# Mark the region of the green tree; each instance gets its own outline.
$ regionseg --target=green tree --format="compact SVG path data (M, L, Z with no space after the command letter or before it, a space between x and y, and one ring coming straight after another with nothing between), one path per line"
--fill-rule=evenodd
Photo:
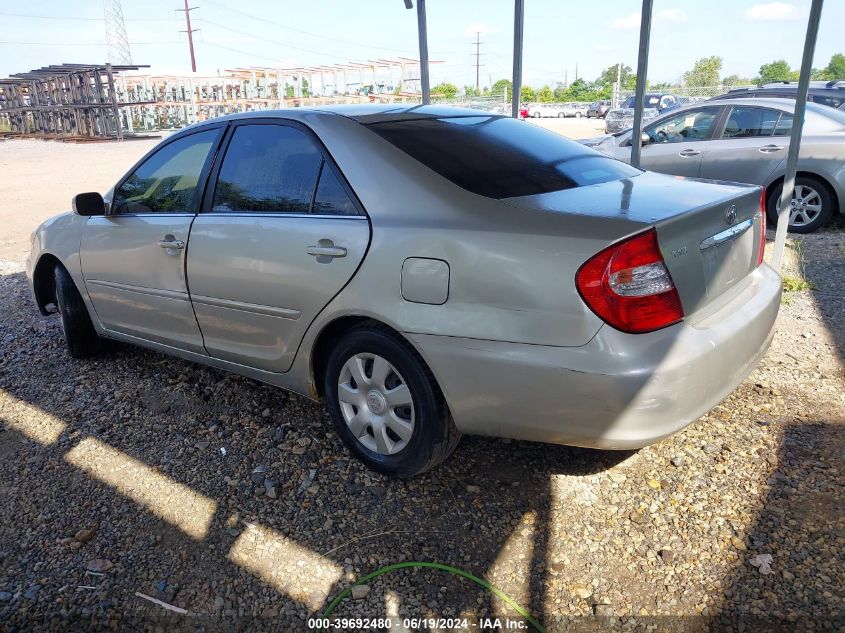
M536 100L536 94L534 90L531 86L522 86L521 89L520 96L522 101L532 102Z
M824 79L831 80L845 80L845 54L837 53L832 56L828 65L824 70Z
M509 98L512 93L513 86L511 81L507 79L499 79L494 83L490 89L490 94L493 96L504 96L506 93Z
M548 85L544 85L541 89L537 91L537 100L544 103L548 103L554 101L554 94L552 90Z
M759 73L758 83L762 85L766 83L781 81L796 81L799 75L799 71L793 71L785 60L781 59L770 63L761 65Z
M458 87L451 83L447 82L442 82L432 88L430 94L449 99L456 97L459 91Z
M568 101L586 101L595 98L595 91L592 86L587 83L584 79L579 78L570 85L566 91L565 100Z
M303 78L301 84L301 96L305 97L309 97L310 95L310 91L309 84L308 80Z
M476 97L480 96L481 92L474 86L464 86L464 95L467 97Z
M617 65L615 64L601 71L600 76L596 79L595 83L601 86L612 86L616 83L617 77ZM624 63L621 67L621 82L624 87L632 75L632 68Z
M722 85L731 87L740 86L750 86L754 84L754 80L747 78L743 78L736 74L732 74L722 79Z
M694 87L707 86L715 86L719 84L719 73L722 67L722 58L718 56L712 56L698 59L694 65L693 69L684 73L684 82L686 86Z

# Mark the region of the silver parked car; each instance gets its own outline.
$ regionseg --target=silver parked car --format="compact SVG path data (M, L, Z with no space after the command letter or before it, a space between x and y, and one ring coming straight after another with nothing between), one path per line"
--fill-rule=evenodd
M638 448L678 431L714 406L744 379L768 347L780 300L780 278L762 260L764 236L759 187L689 182L639 170L534 125L477 111L423 106L379 105L244 113L204 122L170 136L139 161L106 196L87 192L74 197L74 210L45 221L33 234L27 274L41 313L59 312L69 353L77 358L99 351L103 339L117 339L245 376L325 401L336 430L348 448L371 468L394 476L409 476L436 465L453 450L462 432L612 449Z
M605 117L605 130L607 134L617 133L629 129L633 126L634 110L636 102L636 96L629 96L618 108L607 110ZM648 121L656 117L663 112L678 106L678 98L671 94L655 93L646 93L645 98L645 107L643 111L643 120Z
M640 164L647 169L683 176L753 183L766 187L768 217L773 224L777 220L776 208L781 193L795 101L785 99L733 98L719 101L711 100L667 113L644 126L644 143ZM833 214L839 213L845 197L845 113L823 105L808 102L798 166L798 175L790 211L789 230L798 233L811 232L825 225ZM630 159L631 131L616 135L587 139L583 143L626 162Z

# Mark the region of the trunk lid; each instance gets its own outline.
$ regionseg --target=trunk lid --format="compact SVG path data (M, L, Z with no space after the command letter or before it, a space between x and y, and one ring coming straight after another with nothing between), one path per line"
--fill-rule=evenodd
M761 190L759 186L685 178L646 172L634 178L537 195L512 198L503 201L517 207L576 215L626 220L631 223L631 235L653 225L656 229L661 253L681 298L686 316L690 316L737 284L756 268L760 242L760 231L765 230L759 210ZM608 244L617 240L609 236Z

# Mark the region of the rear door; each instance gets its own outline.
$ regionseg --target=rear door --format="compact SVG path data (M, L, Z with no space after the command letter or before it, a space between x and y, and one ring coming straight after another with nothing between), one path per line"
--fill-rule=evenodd
M357 269L367 249L370 235L369 223L353 193L322 144L311 131L298 124L276 120L247 120L231 127L224 142L225 153L216 166L203 205L191 231L187 267L191 299L208 353L214 357L272 372L287 372L307 327L327 303L343 288Z
M712 130L721 110L720 106L708 106L682 112L645 127L643 132L649 136L649 143L643 146L641 154L641 166L648 170L669 174L690 177L697 177L708 145L707 141L711 136ZM622 150L626 161L630 161L630 145Z
M713 140L708 145L708 151L702 162L700 177L705 178L757 184L762 185L768 181L769 176L786 157L792 123L792 115L775 109L758 106L737 105L730 107Z
M204 354L201 337L188 295L185 277L185 251L192 221L199 209L203 187L224 125L203 128L160 145L147 157L115 188L109 215L89 218L84 229L80 248L82 269L87 289L100 322L108 330Z

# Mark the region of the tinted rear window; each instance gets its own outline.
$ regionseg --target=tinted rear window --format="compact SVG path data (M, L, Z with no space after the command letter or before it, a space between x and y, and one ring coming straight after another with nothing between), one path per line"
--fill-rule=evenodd
M457 185L471 192L495 199L538 194L627 178L642 173L637 169L532 124L505 117L477 116L395 121L372 124L368 127L390 143Z

